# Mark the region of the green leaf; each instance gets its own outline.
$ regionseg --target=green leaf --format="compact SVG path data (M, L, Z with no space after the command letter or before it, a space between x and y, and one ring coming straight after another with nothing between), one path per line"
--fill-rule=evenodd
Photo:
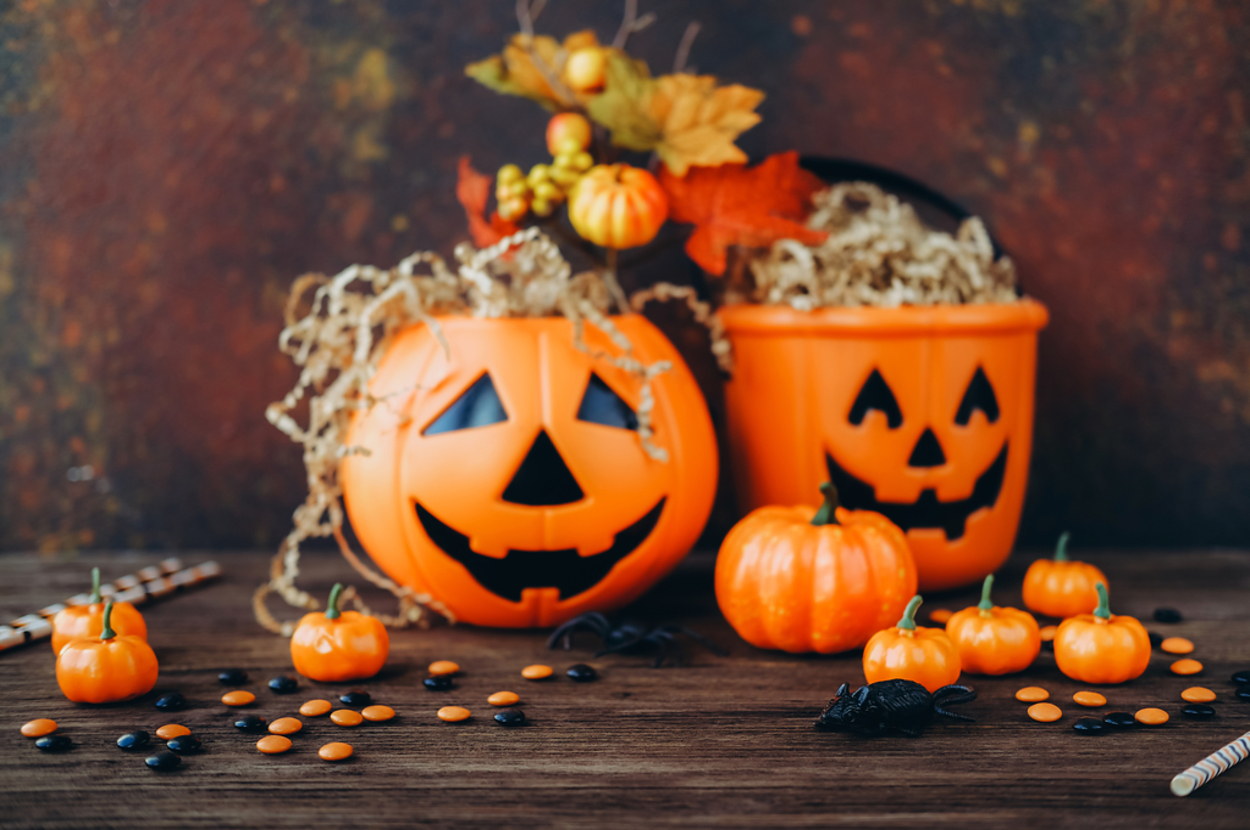
M647 112L646 103L654 83L645 62L634 60L619 52L614 52L609 55L605 73L605 91L590 101L587 108L590 118L610 130L612 143L618 146L637 151L651 151L659 144L663 136L661 128Z

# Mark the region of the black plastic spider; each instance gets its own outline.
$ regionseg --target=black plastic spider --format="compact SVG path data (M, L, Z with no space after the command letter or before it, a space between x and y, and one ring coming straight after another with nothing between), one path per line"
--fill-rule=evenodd
M626 620L615 625L601 613L590 612L574 618L555 629L547 643L548 649L554 649L559 641L563 640L564 650L570 650L573 633L585 629L594 633L602 639L604 648L594 656L598 657L609 653L622 654L638 654L659 651L653 666L659 668L670 655L675 653L675 664L680 667L684 662L684 651L674 635L684 635L719 656L727 656L727 652L698 633L680 625L668 624L653 626L634 620Z

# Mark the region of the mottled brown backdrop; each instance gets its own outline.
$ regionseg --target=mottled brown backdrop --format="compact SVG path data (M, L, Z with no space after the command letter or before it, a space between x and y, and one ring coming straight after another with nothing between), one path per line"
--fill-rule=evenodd
M416 248L449 251L465 230L453 193L457 156L470 152L483 170L542 160L543 113L526 101L499 97L462 77L462 65L495 51L515 26L512 0L110 0L10 0L0 19L0 549L142 546L272 546L284 532L304 486L298 451L263 420L264 406L287 390L294 372L275 349L282 303L291 278L308 269L333 271L358 260L387 266ZM1246 110L1250 22L1239 0L848 0L841 2L643 1L661 20L631 43L656 69L666 69L688 20L704 23L691 59L699 70L764 88L763 122L740 142L754 157L784 149L872 161L920 178L981 214L1019 264L1025 288L1053 311L1042 342L1036 451L1021 543L1043 544L1068 527L1078 544L1245 545L1250 525L1250 144ZM610 38L620 17L618 3L552 0L538 28L561 35L588 24ZM694 364L720 417L716 378L699 333L677 312L659 316ZM687 277L677 260L629 280ZM733 518L723 497L711 533Z

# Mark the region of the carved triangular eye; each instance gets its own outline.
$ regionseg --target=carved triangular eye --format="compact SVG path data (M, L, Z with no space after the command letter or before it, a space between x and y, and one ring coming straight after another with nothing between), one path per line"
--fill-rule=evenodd
M639 427L636 414L598 375L592 373L577 414L579 420L625 429L635 430Z
M874 409L880 411L886 415L889 428L893 430L902 424L902 414L896 399L888 385L878 370L874 369L862 387L851 408L848 419L852 425L861 425L868 411Z
M1000 415L1000 411L993 388L981 367L978 367L964 395L955 417L955 424L962 426L967 426L975 409L981 409L990 423L996 422Z
M423 430L422 435L431 435L484 426L508 420L507 415L489 373L483 375L463 392L448 408Z

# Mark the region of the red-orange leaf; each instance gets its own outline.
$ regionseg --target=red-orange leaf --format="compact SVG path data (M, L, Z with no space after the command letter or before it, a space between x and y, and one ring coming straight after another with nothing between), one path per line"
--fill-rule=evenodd
M456 195L465 210L474 244L479 248L487 247L518 231L518 226L513 222L502 219L497 212L492 213L491 219L487 221L485 217L485 211L493 183L492 178L475 170L470 163L470 159L468 155L460 157Z
M820 179L799 167L797 152L772 155L754 169L736 164L726 164L716 167L690 167L685 177L678 177L664 167L659 179L669 198L669 217L675 221L697 225L686 245L686 253L709 274L722 275L726 268L726 253L729 246L766 247L780 239L791 238L812 246L825 240L827 233L809 229L802 223L810 211L812 195L824 186Z

